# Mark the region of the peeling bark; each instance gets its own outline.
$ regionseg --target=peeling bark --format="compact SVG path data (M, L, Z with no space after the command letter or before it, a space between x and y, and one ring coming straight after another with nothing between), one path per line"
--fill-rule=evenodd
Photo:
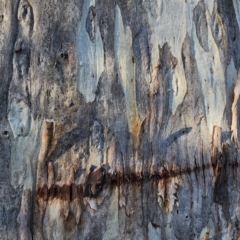
M240 56L240 3L236 0L194 0L190 1L168 0L120 0L49 1L23 0L0 0L0 166L0 239L238 239L240 235L239 226L240 218L239 203L240 199L239 146L239 119L240 87L239 78Z

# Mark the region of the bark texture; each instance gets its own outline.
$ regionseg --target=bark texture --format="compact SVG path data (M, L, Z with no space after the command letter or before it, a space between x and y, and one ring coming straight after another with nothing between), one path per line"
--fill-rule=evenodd
M0 0L0 222L0 239L40 240L83 239L95 240L146 239L201 239L240 239L240 170L238 166L240 159L240 0L51 0Z

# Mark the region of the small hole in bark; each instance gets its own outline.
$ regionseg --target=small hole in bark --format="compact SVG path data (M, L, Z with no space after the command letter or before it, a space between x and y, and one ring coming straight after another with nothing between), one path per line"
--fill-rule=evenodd
M59 55L61 56L60 57L65 60L68 59L68 54L67 53L63 53Z
M187 219L190 217L188 216L184 217Z
M3 137L6 138L9 136L9 132L7 131L3 131L2 134Z

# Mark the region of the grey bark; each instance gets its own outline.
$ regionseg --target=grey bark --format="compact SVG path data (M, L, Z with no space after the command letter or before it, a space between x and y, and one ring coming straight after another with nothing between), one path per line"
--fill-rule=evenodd
M47 1L29 0L0 0L0 222L0 239L149 239L240 239L240 183L239 162L240 66L240 0L128 0L102 0L51 0Z

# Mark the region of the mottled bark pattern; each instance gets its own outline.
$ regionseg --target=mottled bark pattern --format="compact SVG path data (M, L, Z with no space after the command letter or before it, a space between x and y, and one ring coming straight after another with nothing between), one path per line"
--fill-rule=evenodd
M195 239L240 239L240 174L239 169L240 147L240 4L239 0L70 0L0 0L0 215L0 239L44 239L48 240L75 239L113 239Z

